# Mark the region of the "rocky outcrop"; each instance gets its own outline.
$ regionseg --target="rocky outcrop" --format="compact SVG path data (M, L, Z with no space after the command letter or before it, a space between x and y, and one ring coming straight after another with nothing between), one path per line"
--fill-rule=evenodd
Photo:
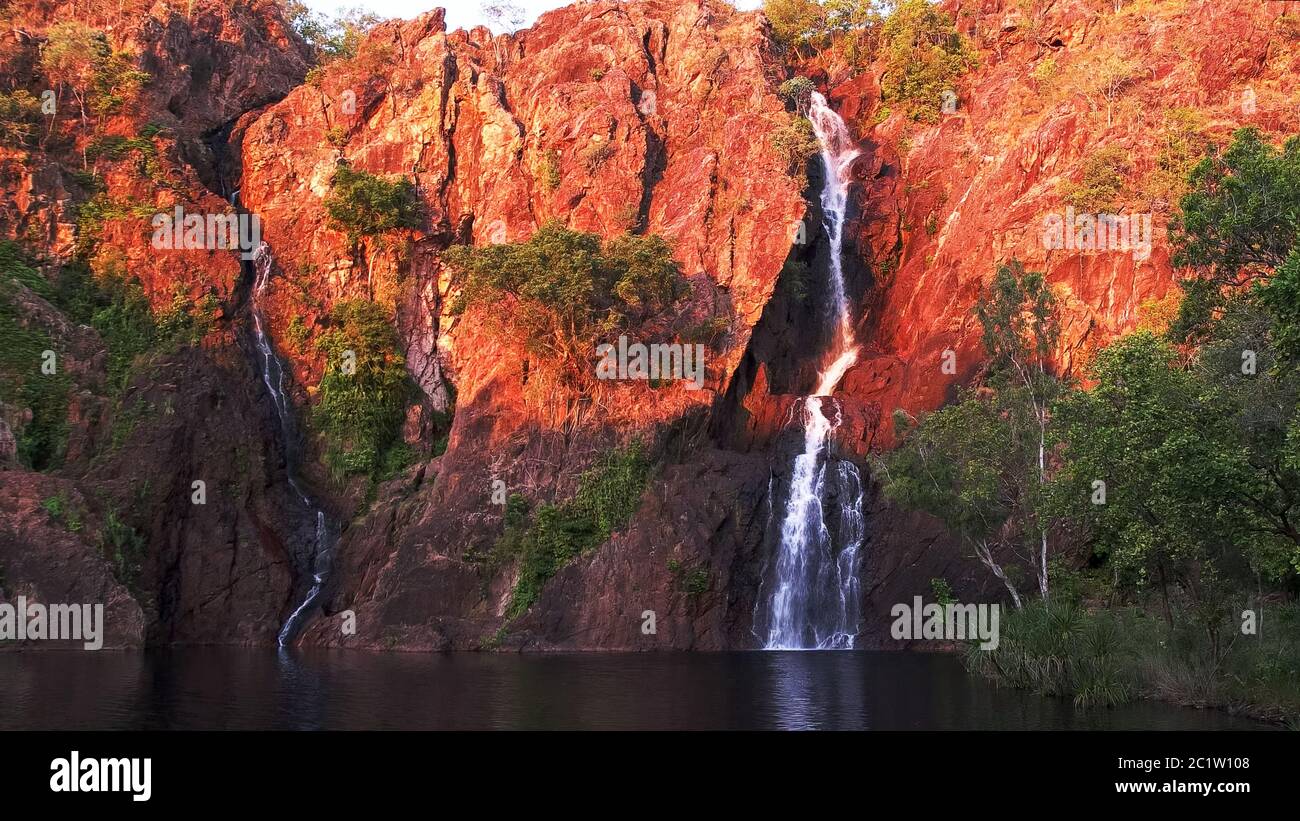
M880 68L851 75L828 60L820 72L838 109L857 126L865 151L857 166L858 251L876 275L864 296L860 335L871 353L846 377L842 392L881 409L877 443L887 446L892 438L889 416L895 407L916 414L940 405L981 370L983 356L972 306L999 264L1014 259L1046 275L1064 304L1058 359L1060 367L1078 375L1091 352L1142 321L1158 322L1163 298L1177 291L1167 227L1180 188L1169 177L1179 116L1189 115L1197 135L1223 145L1237 128L1252 125L1279 136L1300 131L1300 109L1295 104L1295 35L1283 26L1284 4L1249 2L1124 4L1117 14L1112 4L1075 0L1043 0L1031 6L995 0L950 0L943 5L978 50L979 66L956 83L957 108L932 125L913 122L896 111L881 120ZM1118 148L1126 169L1118 175L1120 194L1104 206L1079 204L1074 211L1150 215L1153 240L1149 255L1130 250L1090 251L1045 246L1043 229L1048 215L1066 216L1070 190L1099 151ZM1118 78L1109 96L1097 86L1103 69ZM956 372L942 371L945 350L955 352Z
M153 2L98 4L36 2L8 8L0 52L0 75L8 88L24 88L37 97L49 84L39 68L38 53L51 25L73 18L103 32L110 46L151 78L134 98L115 112L83 119L65 91L52 121L43 118L35 138L0 149L0 236L24 242L53 289L82 252L95 276L128 275L138 279L160 316L187 302L212 323L202 344L150 350L138 360L126 387L108 384L108 353L98 334L22 285L6 283L6 296L18 322L47 336L70 383L65 453L45 475L28 471L16 459L15 434L31 420L31 409L3 406L0 416L0 597L63 602L103 602L110 647L147 643L269 643L292 605L290 555L311 525L297 518L298 504L285 483L283 455L238 332L240 261L228 250L162 250L151 245L150 216L183 207L187 213L224 213L231 209L217 188L213 135L249 108L274 101L300 82L307 69L307 47L285 24L279 4L266 0L233 4L200 0L183 9ZM131 140L126 150L102 150Z
M774 91L782 75L761 17L706 2L589 3L548 13L528 32L493 38L484 30L446 33L440 11L374 29L355 60L330 67L316 86L305 86L236 130L242 145L242 197L263 222L281 277L269 299L272 324L280 333L296 315L315 328L336 299L366 295L395 306L412 372L436 408L441 374L453 374L459 399L448 452L422 474L418 501L401 502L395 516L382 499L362 522L345 531L339 554L368 557L355 567L346 557L330 609L356 609L360 633L343 644L431 646L475 644L502 625L501 590L509 585L465 560L466 553L486 552L499 534L500 509L488 503L494 478L538 502L573 492L575 475L603 450L635 438L659 442L667 427L699 416L726 389L757 320L772 293L804 206L799 181L773 154L770 136L791 119ZM439 255L452 241L485 243L523 240L551 219L608 237L634 229L666 236L692 289L674 329L720 317L730 329L709 360L707 390L619 385L602 405L576 422L549 414L561 397L526 395L522 353L494 338L473 316L454 321L443 310L452 283ZM405 258L369 242L352 249L343 234L329 229L321 201L339 161L372 173L409 176L421 194L426 221ZM316 380L321 363L298 356L295 369L300 386ZM335 643L323 625L305 640ZM548 628L537 641L558 642Z

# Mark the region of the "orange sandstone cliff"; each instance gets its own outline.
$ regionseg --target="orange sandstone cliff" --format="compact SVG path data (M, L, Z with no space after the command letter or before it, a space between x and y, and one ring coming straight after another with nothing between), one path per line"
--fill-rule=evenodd
M140 155L96 160L109 208L93 256L136 275L159 310L179 299L216 303L216 320L201 342L136 373L122 398L103 398L103 351L92 329L61 324L38 294L25 295L29 316L56 330L79 373L66 464L39 474L0 456L1 595L92 596L114 602L120 642L269 642L301 593L306 515L287 486L284 448L247 340L249 269L228 251L157 252L149 244L148 215L177 205L220 212L236 188L240 206L257 215L274 261L263 302L297 412L308 415L324 364L309 346L289 344L292 326L319 336L335 303L364 296L391 310L418 395L403 433L424 458L375 489L334 481L309 457L305 480L342 524L322 613L302 633L303 644L383 648L722 648L754 646L751 622L770 539L772 481L789 471L791 404L817 381L816 307L781 286L787 261L824 262L824 238L797 244L798 226L818 224L816 157L805 180L775 155L771 137L793 118L776 89L796 73L812 77L861 142L851 190L846 266L862 358L841 382L838 448L857 460L892 443L890 414L932 410L979 376L982 364L972 305L999 263L1015 259L1048 275L1067 308L1058 362L1075 371L1097 346L1142 322L1158 322L1177 281L1165 235L1177 184L1167 171L1176 136L1222 143L1243 124L1277 135L1300 131L1300 45L1285 2L1156 0L1121 5L1101 0L949 0L944 3L979 58L953 90L955 106L931 123L913 121L881 100L879 64L852 66L836 50L787 66L764 17L717 0L586 2L545 14L532 28L510 35L446 30L441 11L376 26L354 57L309 73L310 55L273 2L197 2L189 15L160 2L118 12L78 13L154 76L135 107L102 127L127 138L154 122L150 174L139 174ZM704 390L615 385L599 404L565 414L527 388L523 354L495 337L473 312L451 316L455 284L442 256L451 244L523 241L549 220L611 238L631 229L665 236L691 289L669 331L717 322ZM631 524L554 574L524 617L505 618L518 568L481 562L504 528L494 481L537 502L567 498L599 454L639 439L658 463ZM945 576L960 595L991 589L977 566L929 519L895 511L869 491L863 613L867 643L886 642L888 605L928 591L929 579ZM55 277L88 226L73 211L95 193L78 187L85 130L72 120L45 146L4 150L0 230L46 250L41 269ZM1152 216L1150 255L1046 248L1043 220L1063 211L1097 157L1118 147L1126 161L1109 209ZM350 243L327 223L323 199L338 162L414 181L423 222L394 241ZM35 3L23 8L5 42L4 79L30 86L41 34L73 4ZM143 544L139 571L123 579L98 538L110 516L130 515ZM74 533L41 506L60 493L85 512L86 525ZM431 456L434 419L454 409L445 454ZM1107 94L1082 79L1119 63L1123 80ZM206 478L211 501L200 510L186 500L193 478ZM4 431L22 425L22 408L6 408ZM656 633L642 632L645 610L656 613Z

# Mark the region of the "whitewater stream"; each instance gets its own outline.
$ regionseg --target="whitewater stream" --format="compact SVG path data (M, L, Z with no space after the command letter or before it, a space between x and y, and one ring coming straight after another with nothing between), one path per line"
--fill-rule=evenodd
M804 431L803 452L794 459L789 494L781 514L780 543L775 556L775 566L759 602L755 622L766 649L852 649L860 620L860 550L865 533L861 476L854 463L833 458L829 448L842 419L833 392L858 355L845 288L842 261L842 241L852 164L859 154L846 125L821 94L813 92L808 113L820 145L825 178L821 194L822 218L829 245L828 283L831 299L828 321L833 323L831 347L825 353L818 386L812 395L802 398L798 407ZM827 515L839 515L834 530L828 526Z
M304 506L314 516L315 528L310 560L312 583L303 599L287 618L279 631L277 640L280 647L288 646L321 597L331 564L335 539L331 530L330 522L323 508L303 487L298 478L300 456L298 434L294 423L293 406L284 389L284 367L276 354L266 329L268 324L260 302L268 286L274 266L274 258L268 245L263 243L257 248L253 261L255 276L251 310L255 343L261 359L259 371L273 402L286 455L286 474L289 484Z

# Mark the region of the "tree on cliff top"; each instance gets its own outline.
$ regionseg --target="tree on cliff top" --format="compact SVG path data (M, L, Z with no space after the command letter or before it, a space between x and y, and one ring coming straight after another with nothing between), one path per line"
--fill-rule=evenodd
M64 21L56 24L49 29L46 42L41 51L41 67L60 95L65 86L70 89L78 103L82 120L86 121L86 106L87 98L99 66L111 56L111 47L103 33L77 21Z
M881 34L884 71L881 87L884 100L904 103L913 119L929 121L936 119L941 109L944 91L949 90L958 77L976 63L975 56L947 13L926 0L901 0L885 22Z
M819 52L834 44L843 46L844 56L854 63L870 58L874 38L865 43L860 35L876 30L883 19L882 11L892 6L893 0L775 0L764 0L763 11L771 24L775 40L785 48L801 51Z

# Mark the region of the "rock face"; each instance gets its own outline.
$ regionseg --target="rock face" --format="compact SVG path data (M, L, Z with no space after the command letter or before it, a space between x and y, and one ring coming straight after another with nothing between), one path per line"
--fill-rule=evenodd
M161 250L152 246L149 215L182 206L189 213L224 213L231 207L212 189L218 168L208 139L251 107L272 102L302 81L309 54L273 2L196 2L182 12L163 3L126 1L88 9L81 3L22 3L0 40L0 73L9 88L25 88L37 97L48 84L38 68L39 49L52 24L73 18L103 32L112 48L127 53L151 78L134 101L113 113L83 120L66 92L51 123L42 118L39 138L0 149L0 236L25 242L52 284L67 274L77 243L88 243L89 268L96 274L132 274L161 314L177 301L210 305L212 325L202 345L150 352L121 387L108 385L108 353L100 335L22 285L6 289L17 322L47 335L69 380L66 451L60 463L43 475L22 467L10 442L32 416L27 408L0 407L0 596L52 602L104 602L107 647L139 646L145 643L270 643L293 602L289 555L304 533L284 477L283 458L258 379L239 343L239 261L231 252L213 250ZM97 154L93 148L112 138L140 140L126 155ZM103 218L80 222L97 196Z
M467 553L486 552L499 534L500 508L488 504L494 478L540 501L573 492L573 477L600 451L639 436L658 442L669 427L700 418L715 396L725 391L787 256L791 231L805 213L800 182L770 150L771 135L791 119L774 92L781 75L762 19L717 2L580 4L547 14L528 32L494 38L484 31L446 33L440 11L373 30L355 61L328 69L316 86L304 86L241 127L243 202L261 217L282 278L296 282L271 296L272 325L281 332L295 315L314 325L336 299L365 295L395 305L413 374L436 409L444 372L454 374L458 400L449 449L420 479L418 500L399 504L396 519L383 501L342 539L338 591L329 607L357 611L359 635L344 638L325 623L306 641L433 646L475 644L500 627L507 582L464 560ZM730 330L709 359L707 390L616 388L617 397L568 434L546 408L560 397L528 397L523 389L522 354L491 337L472 316L457 322L442 313L450 282L438 256L452 240L482 243L523 240L550 219L610 238L634 228L667 237L692 288L681 325L721 316ZM343 234L329 229L321 199L339 160L371 173L410 176L419 188L426 218L407 261L370 245L352 250ZM640 621L560 640L573 598L560 592L538 604L537 643L611 642ZM628 583L666 590L664 544L648 554L638 526L635 546L602 549L636 560L622 571ZM673 640L674 645L726 646L725 631L710 625L706 638ZM295 361L299 385L315 381L320 362ZM589 617L610 620L608 595ZM598 580L576 569L573 584L595 586ZM693 550L708 557L708 540L695 538ZM645 563L658 561L658 574L647 575Z
M1248 2L1127 4L1117 15L1109 3L1066 0L1034 3L1039 13L1026 16L1015 3L953 0L943 5L979 49L979 67L956 84L957 109L932 125L910 122L898 112L872 126L883 106L874 71L851 77L829 66L832 103L857 125L866 150L857 168L858 252L875 274L863 301L861 332L873 355L845 378L844 392L881 408L878 442L889 445L891 411L898 406L913 414L937 407L982 368L979 326L970 312L979 292L1002 262L1019 259L1027 270L1044 272L1064 305L1058 363L1077 375L1092 351L1141 322L1158 322L1162 300L1177 291L1167 227L1179 191L1165 171L1177 158L1170 145L1181 117L1190 113L1198 134L1224 145L1236 128L1252 125L1279 136L1300 131L1295 34L1283 26L1281 4ZM1078 183L1097 152L1117 149L1124 162L1119 193L1106 205L1073 204L1074 213L1140 214L1151 217L1150 254L1135 250L1083 250L1046 246L1043 232L1049 215L1067 216L1069 185ZM1093 79L1112 60L1120 60L1118 91L1109 101ZM944 373L940 367L946 350L956 353L956 373Z
M824 271L825 237L791 248L800 222L818 225L819 163L811 162L808 191L771 142L793 119L775 91L789 76L760 13L739 13L720 0L594 0L545 14L532 28L510 35L446 30L442 11L376 26L355 56L307 74L311 55L272 0L198 0L187 15L158 2L128 2L103 14L52 2L27 3L0 43L0 82L39 92L38 44L53 21L79 15L154 77L133 106L94 124L100 134L145 141L124 154L87 161L99 184L79 173L91 128L64 111L45 143L0 148L0 236L36 243L52 281L94 229L93 269L133 273L156 308L205 300L216 312L203 343L158 355L118 392L108 390L104 342L33 293L21 291L21 315L55 340L73 376L66 464L43 475L20 467L16 441L30 409L0 404L0 595L105 601L112 644L227 642L269 644L303 588L298 556L313 527L286 478L284 444L248 340L248 269L225 250L161 252L150 244L149 215L174 209L223 214L236 187L276 259L262 305L300 415L309 412L324 364L311 344L337 301L366 297L392 310L420 400L409 410L406 439L427 451L432 412L455 411L446 451L373 488L337 484L309 457L305 478L343 523L323 613L301 633L302 644L397 649L715 649L754 646L751 624L764 566L771 558L772 487L787 471L792 406L818 379L820 283L801 292L783 272L789 259ZM925 413L980 376L982 365L973 305L999 264L1015 259L1047 275L1066 307L1058 363L1076 372L1096 347L1141 322L1157 322L1176 281L1167 236L1179 134L1225 142L1236 127L1253 124L1275 136L1300 130L1300 50L1279 3L1154 1L1115 8L1109 0L948 0L943 5L978 52L978 65L955 85L956 111L919 123L881 101L881 64L850 70L834 48L804 65L859 139L844 259L863 357L839 385L837 450L857 460L892 443L891 412ZM678 335L705 323L725 329L710 346L704 390L619 383L585 408L526 383L525 353L492 334L482 314L449 315L457 281L441 260L451 244L523 241L551 220L610 239L630 230L664 235L691 287L678 312L658 330ZM495 481L539 504L573 496L579 474L609 450L639 439L657 464L631 524L557 572L522 618L504 616L519 569L482 560L504 530ZM863 644L888 645L889 608L944 578L965 601L1001 594L933 521L894 510L873 488L868 495ZM1043 227L1077 198L1071 192L1101 152L1118 146L1125 161L1110 202L1077 210L1152 216L1151 254L1047 247ZM330 228L323 202L338 164L413 181L423 208L420 227L354 243ZM77 207L99 195L103 225L78 224ZM1120 64L1117 93L1102 94L1089 78ZM206 503L193 502L194 481L205 482Z

